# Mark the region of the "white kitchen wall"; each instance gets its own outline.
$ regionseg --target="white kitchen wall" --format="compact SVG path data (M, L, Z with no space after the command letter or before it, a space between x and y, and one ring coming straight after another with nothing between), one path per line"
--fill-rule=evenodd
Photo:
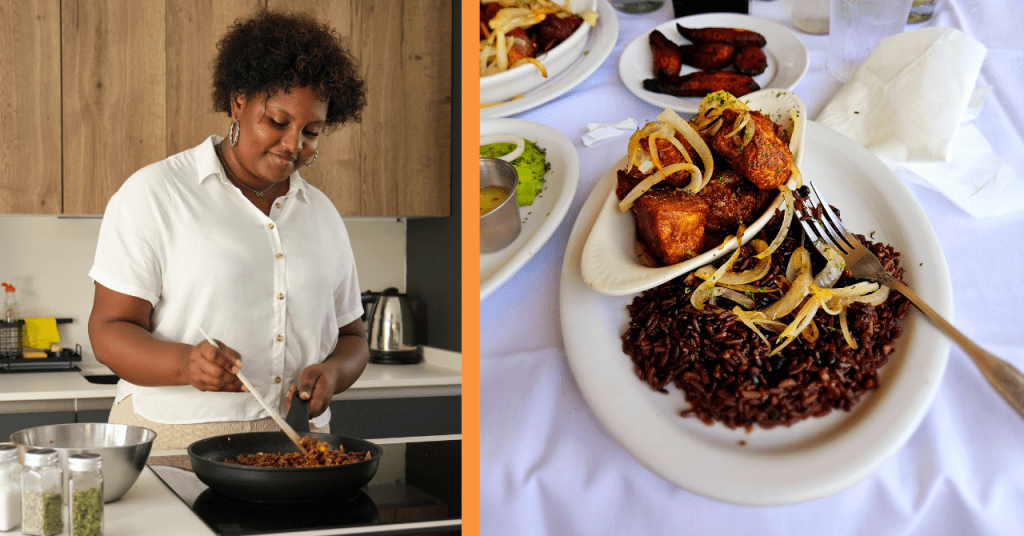
M104 368L93 357L86 326L93 299L93 282L88 276L93 260L101 219L47 216L15 215L0 215L0 280L16 286L20 317L53 317L74 319L72 323L59 325L62 345L73 349L77 343L83 347L83 368ZM406 222L404 218L353 217L344 219L352 243L362 290L382 290L387 287L397 287L401 293L406 291Z

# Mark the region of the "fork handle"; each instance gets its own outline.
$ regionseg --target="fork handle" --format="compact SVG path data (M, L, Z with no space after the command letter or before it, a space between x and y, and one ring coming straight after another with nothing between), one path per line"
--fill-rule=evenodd
M979 368L987 380L995 389L1020 415L1024 418L1024 375L1011 364L983 349L963 334L943 318L904 284L895 278L887 277L883 283L904 295L938 327L967 353Z

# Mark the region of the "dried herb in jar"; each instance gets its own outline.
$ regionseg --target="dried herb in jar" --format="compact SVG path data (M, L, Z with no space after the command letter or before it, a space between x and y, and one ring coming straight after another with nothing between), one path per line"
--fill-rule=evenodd
M102 491L98 486L74 491L71 502L71 520L72 536L102 536L102 516L103 512Z
M23 497L23 516L22 531L26 534L42 536L49 536L63 532L62 506L63 500L61 493L42 493L31 490L24 490Z

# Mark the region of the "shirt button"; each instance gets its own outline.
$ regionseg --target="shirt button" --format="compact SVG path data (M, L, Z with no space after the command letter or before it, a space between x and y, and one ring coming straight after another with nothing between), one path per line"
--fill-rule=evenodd
M284 336L282 335L278 335L277 337L277 341L279 342L283 342L284 340Z
M283 293L279 293L277 296L277 297L279 300L283 300L284 299L284 295Z
M268 229L274 229L274 227L275 227L273 223L269 223L271 224L268 224Z
M281 208L282 206L283 205L279 202L278 202L276 203L275 204L276 208Z
M281 259L283 258L283 254L279 253L278 252L275 256L276 259Z
M278 376L274 378L274 382L275 384L279 384L282 382L282 378Z

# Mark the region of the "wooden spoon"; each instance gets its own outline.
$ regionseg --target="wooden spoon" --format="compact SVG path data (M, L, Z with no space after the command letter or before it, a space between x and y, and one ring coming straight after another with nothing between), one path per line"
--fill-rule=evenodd
M301 440L298 434L275 410L271 409L264 399L240 370L236 375L247 389L280 427L282 430L305 456L307 450L301 445ZM220 346L205 331L201 326L199 330L210 344L220 349Z

